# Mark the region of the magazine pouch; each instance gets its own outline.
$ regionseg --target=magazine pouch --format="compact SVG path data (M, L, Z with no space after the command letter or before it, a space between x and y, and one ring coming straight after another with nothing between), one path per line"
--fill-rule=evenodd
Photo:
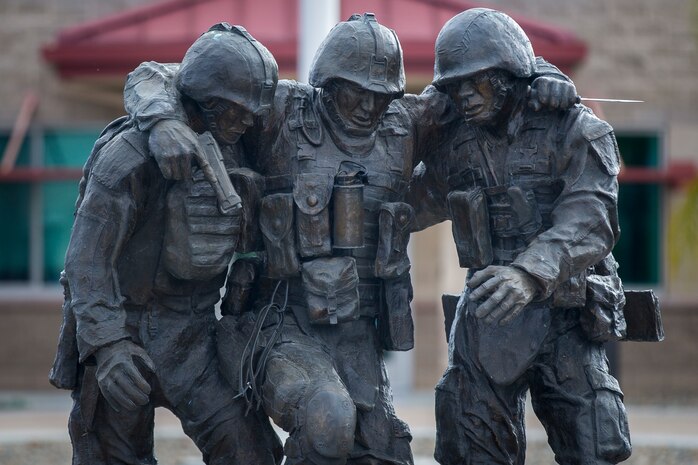
M378 245L374 268L375 276L385 279L395 278L403 275L409 271L410 265L407 250L410 233L415 221L415 213L411 206L402 202L394 202L381 205L379 212L379 222Z
M449 193L447 199L452 225L452 230L458 256L460 268L482 268L490 264L493 260L493 251L490 234L489 220L486 195L485 197L482 188L477 187L463 191L453 191Z
M267 276L273 279L283 279L288 277L297 276L300 266L298 255L296 251L293 230L294 211L293 206L293 196L289 193L280 193L266 196L261 200L259 221L267 256Z
M303 257L316 257L330 255L332 250L329 211L328 205L331 197L334 182L334 178L328 174L318 173L302 173L297 175L293 188L293 197L297 208L296 229L296 235L299 253Z

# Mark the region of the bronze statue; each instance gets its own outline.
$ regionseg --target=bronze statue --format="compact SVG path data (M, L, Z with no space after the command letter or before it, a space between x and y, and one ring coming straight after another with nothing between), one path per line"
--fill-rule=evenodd
M252 408L260 407L290 434L285 447L287 463L337 464L348 463L412 463L409 428L395 416L381 351L411 349L413 344L410 305L412 294L406 248L410 230L415 229L413 209L404 202L413 168L431 148L433 133L454 114L446 97L432 89L421 96L405 95L402 53L396 34L382 25L368 12L338 24L328 35L315 56L308 85L280 80L272 107L243 137L248 167L264 176L263 192L251 211L257 211L263 243L256 252L248 247L232 263L218 331L220 364L231 383L238 386ZM126 94L127 108L135 121L152 126L151 147L164 173L179 173L188 163L186 155L197 151L194 139L186 136L183 113L167 91L176 68L150 63L141 66L130 78ZM566 78L544 64L540 66L550 75L533 84L552 107L568 106L576 93ZM162 89L147 101L138 94L140 89ZM166 102L155 112L151 101Z
M434 86L449 97L461 116L442 129L440 145L414 176L411 195L421 228L449 217L461 267L469 268L467 285L449 320L449 365L436 390L437 447L435 455L440 464L524 464L525 452L524 410L526 390L530 391L534 411L545 428L558 464L610 464L626 460L632 451L622 392L609 370L603 342L627 338L625 296L611 251L619 236L617 213L619 154L612 128L581 104L567 109L533 111L527 103L536 62L530 43L523 30L507 14L479 7L461 13L447 22L437 38Z
M138 128L130 118L120 118L105 128L85 166L63 278L66 296L59 348L50 381L59 388L72 389L74 403L68 427L73 445L73 464L156 464L153 449L154 407L167 407L181 420L184 431L200 449L205 463L220 465L235 463L274 464L281 462L281 445L266 417L245 412L246 406L220 374L216 354L214 305L218 302L228 266L241 234L240 200L225 171L236 172L242 149L237 141L256 115L269 107L277 81L277 65L269 52L242 28L221 23L202 35L189 49L175 77L172 89L206 150L190 173L180 173L184 179L175 183L164 178L148 148L149 132Z

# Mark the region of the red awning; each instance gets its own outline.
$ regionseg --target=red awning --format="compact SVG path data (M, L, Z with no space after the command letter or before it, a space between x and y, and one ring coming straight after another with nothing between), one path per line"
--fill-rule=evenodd
M243 25L275 55L282 74L295 75L298 25L297 16L297 0L167 0L162 2L129 10L62 30L51 44L44 47L43 56L57 68L62 77L94 75L125 75L143 61L179 62L192 42L212 24L223 21ZM353 12L373 11L380 22L397 31L403 47L407 74L431 75L433 71L433 44L439 30L447 20L460 11L477 6L471 2L456 0L342 0L341 18L348 18ZM531 39L535 51L568 73L586 54L586 45L570 32L514 15Z

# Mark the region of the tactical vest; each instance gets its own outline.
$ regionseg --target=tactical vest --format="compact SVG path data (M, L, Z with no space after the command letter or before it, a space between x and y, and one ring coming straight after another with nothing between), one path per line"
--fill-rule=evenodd
M453 221L453 232L462 267L481 268L490 265L510 265L534 238L552 226L551 211L564 186L557 172L556 158L566 134L566 122L573 118L561 118L553 113L533 113L526 115L523 125L512 142L508 142L505 136L497 140L480 128L463 125L450 143L448 180L449 192L449 207ZM571 307L583 305L585 276L575 276L560 286L552 298L556 306Z
M409 232L409 223L413 217L409 212L394 215L394 208L383 212L386 203L402 201L412 172L412 158L413 135L403 126L409 117L403 108L394 104L390 106L378 128L373 148L363 155L351 154L341 150L333 140L317 109L318 102L314 102L309 95L295 98L285 134L289 140L284 145L289 152L283 157L290 161L287 167L267 170L266 175L267 196L262 203L260 223L264 235L269 278L290 280L290 302L307 305L300 281L313 284L313 288L322 287L323 278L310 274L314 268L307 263L326 257L351 257L356 264L361 316L376 316L381 295L381 280L376 273L376 260L379 243L379 215L396 219L392 229L404 229L405 237ZM362 214L355 218L348 218L333 205L337 192L338 174L358 169L364 173L363 185ZM363 231L363 245L355 248L338 248L333 238L333 229L339 224L350 232L357 228ZM333 283L326 288L344 288L346 283ZM392 244L406 246L406 240L395 240ZM388 266L378 266L379 270L399 268ZM294 213L287 213L292 205Z

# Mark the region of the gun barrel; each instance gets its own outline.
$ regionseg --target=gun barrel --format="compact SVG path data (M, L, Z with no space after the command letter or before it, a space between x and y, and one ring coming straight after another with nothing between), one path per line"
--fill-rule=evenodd
M206 178L212 186L217 196L219 211L226 216L232 214L241 207L241 200L234 187L227 173L221 151L211 133L207 131L199 136L200 145L203 150L202 154L197 154L197 160Z

